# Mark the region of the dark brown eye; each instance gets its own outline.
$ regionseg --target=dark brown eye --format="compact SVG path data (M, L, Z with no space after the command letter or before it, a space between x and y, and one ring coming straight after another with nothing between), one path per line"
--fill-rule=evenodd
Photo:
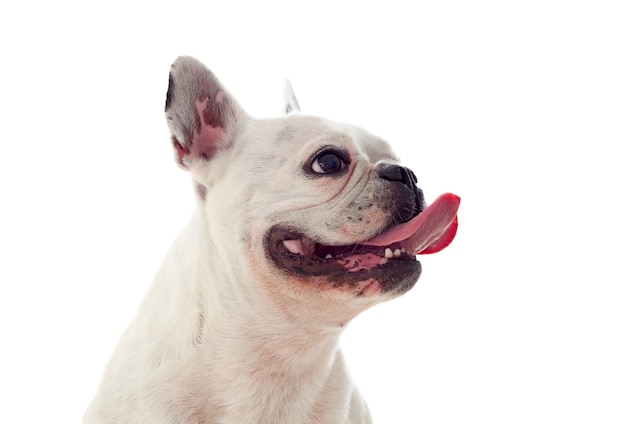
M346 165L343 159L336 153L327 151L319 154L315 159L312 164L312 169L315 173L322 174L331 174L336 173L342 170Z

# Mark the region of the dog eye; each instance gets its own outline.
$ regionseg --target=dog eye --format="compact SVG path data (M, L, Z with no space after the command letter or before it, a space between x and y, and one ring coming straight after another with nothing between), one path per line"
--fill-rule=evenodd
M346 164L344 160L337 154L333 152L326 151L319 154L314 160L311 167L314 172L320 174L331 174L336 173L340 171L345 168Z

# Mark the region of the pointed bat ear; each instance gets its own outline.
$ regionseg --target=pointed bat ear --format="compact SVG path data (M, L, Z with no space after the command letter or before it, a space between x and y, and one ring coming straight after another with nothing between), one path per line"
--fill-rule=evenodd
M229 147L236 129L247 116L245 112L230 93L225 89L213 73L200 62L192 57L179 57L171 66L165 106L166 119L171 133L175 155L180 166L184 168L189 168L198 161L209 161L220 151Z
M293 112L299 112L300 108L294 92L291 84L289 80L285 79L283 83L284 110L284 114L289 114Z

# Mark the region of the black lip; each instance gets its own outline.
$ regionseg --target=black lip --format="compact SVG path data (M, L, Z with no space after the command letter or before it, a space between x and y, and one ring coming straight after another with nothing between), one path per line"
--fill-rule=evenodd
M353 287L366 280L373 279L378 281L383 293L395 293L400 294L409 290L415 285L421 274L421 263L412 256L404 256L390 259L384 264L368 270L352 272L348 271L334 259L311 258L290 252L284 247L282 240L296 239L302 236L300 232L276 226L271 229L267 234L265 243L267 256L272 260L277 267L288 273L301 277L322 277L331 282L334 287Z

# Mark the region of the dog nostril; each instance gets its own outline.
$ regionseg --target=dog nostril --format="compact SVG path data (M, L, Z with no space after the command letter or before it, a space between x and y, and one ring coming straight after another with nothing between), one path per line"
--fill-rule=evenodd
M403 174L402 167L397 165L381 164L378 169L378 173L381 178L392 181L403 181Z
M379 166L378 173L381 178L391 181L396 181L401 182L406 185L413 185L417 183L417 179L414 173L410 169L397 165L387 164L383 164Z

